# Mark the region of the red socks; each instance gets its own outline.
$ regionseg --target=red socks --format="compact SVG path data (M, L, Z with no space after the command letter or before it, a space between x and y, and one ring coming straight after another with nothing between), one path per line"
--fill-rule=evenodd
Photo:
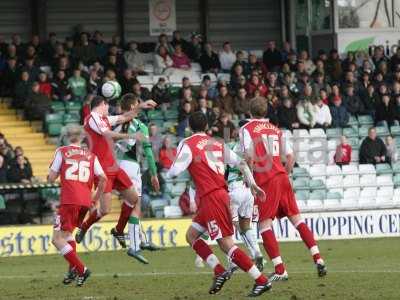
M322 259L321 258L318 247L314 238L313 234L306 224L305 225L304 221L300 221L295 226L299 233L301 238L306 245L310 251L312 256L315 263Z
M81 228L82 230L87 231L90 227L93 224L100 220L102 216L100 216L100 214L98 211L98 209L94 209L89 215L88 219L82 223Z
M244 271L248 273L256 282L258 284L265 284L268 280L257 268L248 256L240 249L236 246L234 246L229 250L228 254L232 261Z
M61 253L71 266L76 269L76 270L81 276L84 272L85 267L78 257L76 253L71 246L72 245L66 244L60 251Z
M115 228L118 233L123 233L125 228L133 209L133 206L124 201L121 206L121 210L119 219L117 224Z
M225 268L221 265L217 257L213 253L211 249L203 239L200 238L193 242L192 247L197 254L214 270L214 275L218 275L224 272Z
M273 229L269 227L269 228L264 229L261 231L261 235L263 240L263 244L266 251L269 257L273 263L275 268L275 273L279 274L283 274L285 272L285 268L282 261L280 254L279 247L278 243L272 230Z

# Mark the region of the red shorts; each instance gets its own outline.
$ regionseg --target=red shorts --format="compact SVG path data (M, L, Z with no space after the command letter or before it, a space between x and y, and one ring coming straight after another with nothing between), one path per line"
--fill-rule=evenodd
M89 208L85 206L70 204L64 204L59 207L57 214L54 221L54 230L60 231L67 231L72 233L76 227L79 227L83 221Z
M222 237L232 236L234 232L233 229L232 219L230 209L230 199L227 191L221 189L212 192L200 200L200 202L197 213L193 220L192 226L197 230L201 232L208 231L209 235L212 240L217 239L224 238Z
M288 177L285 173L277 176L273 178L261 187L266 195L266 201L263 202L258 199L256 199L255 203L257 206L259 214L259 221L263 221L267 219L272 219L279 218L288 217L296 215L300 213L297 204L293 190Z
M109 193L113 191L111 190L116 190L120 192L125 190L131 188L133 184L131 180L123 169L119 168L117 172L115 173L110 174L106 174L107 178L107 181L104 193ZM98 181L96 179L95 185L97 186Z

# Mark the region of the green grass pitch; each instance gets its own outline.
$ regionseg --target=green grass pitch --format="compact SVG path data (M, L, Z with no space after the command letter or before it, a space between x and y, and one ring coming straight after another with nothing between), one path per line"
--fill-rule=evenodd
M209 268L195 269L194 264L194 253L188 248L170 248L160 252L146 253L151 265L141 265L121 251L80 254L82 258L92 271L92 275L83 287L64 286L61 282L66 266L62 257L58 255L4 258L0 258L0 299L14 300L21 299L65 299L72 300L171 299L175 300L192 299L244 299L253 284L250 278L243 273L236 273L219 294L212 296L207 294L212 275ZM400 299L400 238L328 241L320 241L320 248L328 267L328 276L322 279L318 278L308 252L302 243L281 243L282 256L286 263L290 279L286 282L275 283L271 291L263 295L260 299L287 299L291 300L308 299L363 299ZM272 271L272 265L269 261L266 266L266 272ZM222 253L216 250L216 254L223 260Z

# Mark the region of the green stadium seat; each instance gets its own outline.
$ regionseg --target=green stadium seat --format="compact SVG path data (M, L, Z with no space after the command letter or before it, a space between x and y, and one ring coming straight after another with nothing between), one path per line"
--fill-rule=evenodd
M49 123L51 124L47 124L47 132L49 136L59 136L61 132L63 125L62 123Z
M166 120L177 120L178 118L178 111L175 109L170 109L164 112L166 113L164 115Z
M160 110L151 110L149 111L148 112L148 117L150 121L157 120L164 120L164 116L162 111Z
M350 126L358 126L358 121L356 117L351 115L349 119L349 121L347 125Z
M65 106L63 102L59 101L55 101L51 103L51 108L54 113L65 112Z
M378 126L377 128L376 126L377 135L381 137L385 137L389 135L390 135L389 129L385 126Z
M59 113L56 113L52 114L47 114L45 118L45 123L48 124L60 123L60 125L63 121L63 114Z
M393 178L393 183L395 187L400 187L400 174L396 174Z
M0 210L5 210L6 208L6 203L5 199L1 194L0 197Z
M356 150L359 149L360 144L358 136L357 138L352 138L348 139L348 143L351 145L352 149Z
M400 126L391 126L390 129L391 135L394 136L400 136Z
M343 198L341 193L339 192L328 192L326 196L326 199L337 200L341 200Z
M377 164L376 167L376 174L378 175L387 174L391 174L393 173L392 166L391 168L390 164Z
M320 179L313 179L309 181L309 186L310 190L325 190L325 186L324 182Z
M295 179L301 177L307 177L308 179L309 175L309 174L305 168L298 167L294 167L296 168L293 168L293 178Z
M358 127L357 129L353 127L348 127L350 128L344 128L343 131L343 135L347 137L347 138L358 137L359 133L358 132Z
M393 173L398 174L400 174L400 162L395 162L397 163L392 164L392 167Z
M78 113L66 113L68 114L64 114L63 119L63 123L64 125L71 124L80 124L80 119L81 119Z
M359 116L358 119L358 124L362 126L365 125L373 126L372 125L374 124L374 120L373 120L372 116L368 115L362 115L364 116Z
M293 183L293 186L296 191L301 190L307 190L309 189L309 185L310 181L309 179L304 177L299 177L301 178L296 178Z
M326 134L328 139L339 138L342 134L342 128L329 128L326 130Z
M66 111L70 113L73 112L80 112L80 111L82 108L82 102L78 101L67 101L65 105Z
M325 200L326 198L326 190L315 190L310 193L309 200Z
M361 126L359 129L359 137L363 138L367 136L368 136L368 131L370 127L371 126Z
M308 200L310 196L310 194L309 190L299 190L301 191L296 191L295 196L296 194L296 199L302 201Z

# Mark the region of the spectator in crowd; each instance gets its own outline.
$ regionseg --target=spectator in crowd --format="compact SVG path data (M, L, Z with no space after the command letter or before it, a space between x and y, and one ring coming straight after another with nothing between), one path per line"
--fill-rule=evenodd
M158 43L157 43L155 48L155 52L159 52L159 48L162 47L164 47L167 51L168 54L172 55L174 52L175 47L179 44L176 44L173 46L169 43L167 35L161 33L158 39Z
M197 108L197 102L193 95L192 89L189 87L184 87L182 90L182 97L180 100L180 106L183 107L183 106L186 102L191 104L191 112L195 111Z
M320 95L320 91L323 90L326 92L326 96L327 95L331 93L331 89L330 85L326 82L324 73L317 73L315 77L314 83L312 85L312 89L315 97L319 97Z
M77 59L83 61L85 65L88 65L95 61L97 57L96 48L93 44L93 43L89 41L89 38L88 33L84 32L83 31L80 35L80 39L79 43L75 46L74 53Z
M396 53L390 58L390 62L391 70L393 73L396 72L397 69L400 64L400 47L397 47Z
M29 77L29 73L26 71L22 71L20 77L21 75L21 80L16 84L15 89L15 98L13 101L13 107L17 108L18 109L23 109L24 105L27 100L31 90L31 82Z
M212 46L210 43L206 43L204 47L204 51L199 60L202 70L203 73L214 73L216 74L221 69L221 65L219 59L218 54L213 51Z
M377 136L376 129L377 128L371 127L368 132L368 136L364 139L360 147L359 154L359 164L372 164L387 163L388 161L387 154L387 150L385 145L383 141Z
M6 162L5 161L4 157L1 154L0 157L0 184L8 183L6 182L8 181L7 179L8 167Z
M292 99L290 97L286 97L288 98L283 99L282 104L278 109L278 114L279 126L289 130L298 129L300 126L299 120L298 120L296 108L294 107Z
M154 73L157 75L164 74L168 75L172 74L171 69L172 68L174 63L166 47L164 46L160 46L157 51L154 58Z
M136 80L133 84L133 89L132 93L138 97L141 101L145 101L151 99L151 94L149 90L145 87L142 87L139 81Z
M190 102L184 102L180 111L179 110L178 120L177 135L182 138L188 136L189 131L190 131L188 119L192 112L192 107Z
M328 105L324 104L323 100L320 98L316 104L317 112L315 118L316 124L315 126L320 128L324 128L325 129L330 127L332 123L332 117Z
M212 109L208 107L207 102L208 101L204 98L200 98L198 101L198 109L196 110L200 111L205 115L207 119L208 127L211 128L214 123L216 119L215 115Z
M48 80L48 77L46 73L45 72L41 72L40 74L39 72L39 92L44 95L46 95L50 100L52 97L52 88L51 84Z
M124 59L127 66L130 69L137 74L142 75L146 75L146 74L144 70L145 60L143 55L138 49L138 43L133 41L128 44L128 50L124 52Z
M4 134L0 134L0 154L4 159L4 160L7 165L11 162L14 157L14 153L11 147L7 142L3 135Z
M335 154L334 156L334 160L336 164L340 166L344 165L348 165L351 161L352 149L351 145L348 144L347 139L345 136L341 136L340 140L340 144L337 145Z
M252 75L250 81L247 82L246 87L247 95L248 93L249 97L255 97L255 91L258 90L260 94L260 96L265 97L266 97L267 93L268 93L268 89L266 85L262 83L262 82L258 76L256 75Z
M127 93L132 93L133 91L133 87L134 83L138 80L133 76L133 70L129 68L126 68L124 72L122 77L119 81L121 88L121 94L123 95Z
M333 102L331 106L330 105L330 110L332 118L332 127L344 127L348 124L350 116L345 107L342 103L342 99L337 96L333 98Z
M38 82L34 82L32 85L31 92L25 104L24 110L26 118L31 121L34 120L44 120L45 115L50 111L50 107L51 101L45 94L40 93L40 86Z
M395 125L399 125L399 121L397 120L396 119L396 111L392 102L389 94L384 94L386 95L383 95L382 99L376 107L375 122L377 127L378 126L384 126L386 127Z
M309 75L313 74L314 70L315 72L316 67L314 64L314 62L310 58L308 53L306 50L302 50L304 51L301 51L299 57L299 61L301 61L304 65L306 73Z
M97 59L101 60L102 61L106 57L108 48L107 44L104 42L103 38L103 34L99 31L95 31L94 33L94 37L92 41L94 45Z
M343 102L346 108L349 113L356 116L362 114L364 114L364 109L363 104L361 100L357 94L355 94L355 90L353 85L347 85L345 94L343 98Z
M275 71L281 66L282 62L282 55L278 49L276 47L276 42L272 40L267 43L267 47L263 54L263 62L267 68L268 71Z
M209 75L205 75L203 78L201 86L201 89L206 89L207 91L206 98L210 100L215 100L218 95L218 90L215 85L216 84L213 84Z
M177 69L185 70L187 71L191 69L191 63L189 57L183 52L182 47L182 46L178 44L178 45L175 46L175 50L171 58L172 58L173 63L173 67Z
M34 58L28 58L25 60L25 64L21 67L21 71L24 71L29 73L29 77L31 81L36 81L40 72L40 69L35 65L35 61Z
M87 83L85 79L81 76L81 70L77 68L77 69L74 70L73 76L69 78L68 82L69 88L70 86L72 96L72 100L76 101L80 101L83 102L87 95Z
M333 82L337 82L341 79L342 73L342 66L340 58L337 50L335 49L331 49L329 57L326 62L326 70L328 75L331 79Z
M232 90L237 91L237 90L239 87L240 83L239 81L243 78L245 78L244 73L243 66L240 64L235 64L232 69L232 71L230 81L230 86Z
M217 137L222 138L226 141L224 142L229 142L233 135L235 130L235 126L232 122L231 119L231 115L228 113L223 112L220 117L214 124L211 129L212 129L212 134Z
M149 123L149 141L150 141L152 145L153 153L155 156L156 160L158 160L158 157L159 151L162 145L162 137L156 124L154 123Z
M178 44L182 45L182 49L186 54L189 47L189 44L187 40L183 39L180 31L179 30L175 30L173 33L171 44L172 48L174 49L177 44Z
M23 155L18 155L15 159L10 165L7 176L9 182L16 183L21 183L25 184L30 183L33 177L32 169L30 167L25 159Z
M165 136L159 153L159 163L163 170L165 171L169 169L170 169L177 154L177 148L172 145L172 142L170 137L169 136Z
M169 91L169 87L164 77L160 77L158 80L157 84L153 86L151 93L152 95L152 99L157 102L157 104L161 106L162 109L166 110L169 106L171 99Z
M187 47L187 49L183 48L183 51L186 53L190 60L194 61L195 62L199 62L202 54L202 38L200 34L196 33L192 33L191 36L191 40Z
M16 58L12 57L7 59L7 64L4 71L0 74L0 95L7 96L14 96L16 91L15 86L17 82L19 73L17 66L17 62Z
M222 51L220 51L219 55L219 59L221 67L221 72L226 73L230 73L232 67L236 60L236 56L234 52L232 50L230 42L224 42Z
M234 113L233 108L233 99L231 95L229 94L227 86L223 85L219 88L219 95L216 100L216 103L219 107L221 111L221 112L225 112L231 114L233 114Z
M61 70L60 69L57 73L56 77L52 82L53 99L59 101L69 101L72 97L71 90L69 85L68 80L66 77L65 71Z
M395 140L394 139L392 136L387 136L385 140L385 144L387 151L387 156L392 164L398 161L398 153Z
M239 117L239 119L245 119L249 117L250 116L249 109L250 109L249 104L249 100L247 97L247 92L245 88L241 87L238 91L233 101L234 105L234 111Z
M314 127L316 123L317 108L309 101L308 102L305 98L301 98L298 103L296 107L297 113L297 117L301 125L301 127L309 129Z
M365 113L371 115L374 119L375 117L375 113L376 107L379 102L380 101L378 96L375 92L375 89L373 84L369 84L367 88L366 94L362 94L361 100L365 109Z

